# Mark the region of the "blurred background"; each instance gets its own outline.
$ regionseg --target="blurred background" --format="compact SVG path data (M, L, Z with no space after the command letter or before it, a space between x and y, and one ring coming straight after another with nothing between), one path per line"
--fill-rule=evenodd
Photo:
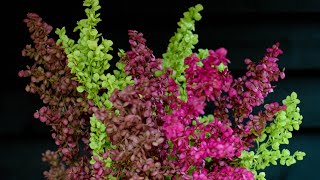
M127 29L134 29L142 32L147 40L147 46L153 50L156 57L160 57L165 51L170 38L177 29L177 23L184 12L190 7L200 3L204 6L202 21L196 23L196 32L199 36L199 42L196 48L204 48L215 49L224 46L228 51L228 56L232 63L229 67L235 76L243 75L245 71L244 58L251 58L254 62L262 58L266 48L279 41L284 54L280 56L280 68L286 67L286 78L278 83L274 93L270 94L266 101L280 101L293 91L297 92L301 102L301 113L304 117L300 130L294 133L289 146L282 146L292 151L299 150L306 152L307 156L296 164L289 167L283 166L271 166L266 169L268 180L311 180L318 179L317 171L320 160L320 121L319 117L320 89L320 1L316 0L267 0L228 0L220 1L210 0L158 1L100 0L102 21L98 28L104 37L113 41L115 50L121 48L125 50L129 48L127 34ZM2 31L1 66L0 121L0 160L0 180L43 180L42 172L49 167L41 161L41 153L48 149L55 150L55 146L50 134L50 128L33 118L33 113L43 105L38 96L27 93L24 89L29 79L22 79L17 76L18 71L24 68L29 60L21 57L21 51L25 45L31 43L28 32L23 20L28 12L33 12L38 14L49 24L56 28L66 27L68 34L76 39L78 35L71 33L77 21L85 17L84 9L81 0L74 1L58 0L53 1L33 0L26 0L22 1L11 0L2 3L2 20L1 27ZM53 32L52 37L57 37Z

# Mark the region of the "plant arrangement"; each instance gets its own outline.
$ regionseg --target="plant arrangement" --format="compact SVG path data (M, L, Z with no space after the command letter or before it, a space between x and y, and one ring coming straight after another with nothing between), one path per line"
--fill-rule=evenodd
M300 102L295 91L280 103L276 102L264 104L264 98L276 88L272 83L284 78L284 71L280 71L277 63L279 55L283 53L278 43L267 49L265 54L257 63L246 58L247 71L242 77L234 78L228 68L230 61L227 57L227 50L223 48L214 50L200 49L196 52L193 51L198 41L198 35L194 34L196 21L201 19L200 11L204 8L199 4L188 9L178 23L178 30L170 40L167 50L161 58L156 58L141 33L134 30L128 30L130 49L118 51L118 58L111 56L113 41L102 37L96 27L101 20L97 11L101 8L98 0L84 0L85 12L88 18L78 21L74 31L79 33L79 39L75 41L67 36L65 28L56 29L59 40L51 39L50 32L54 29L34 13L29 13L24 21L29 29L34 45L27 45L22 52L22 56L28 57L33 63L17 74L21 77L30 77L31 81L26 87L26 91L40 96L45 105L34 113L34 117L52 128L52 139L57 146L56 150L43 152L43 160L49 163L50 169L44 172L45 178L50 180L63 179L88 179L92 180L111 179L188 179L203 180L256 179L261 180L265 179L265 174L262 170L271 165L281 164L289 166L304 158L305 153L298 151L292 153L287 149L281 149L281 145L288 144L294 130L299 130L302 119L298 105ZM214 114L205 114L204 109L210 101L214 106ZM116 69L111 72L109 62L117 58ZM263 110L253 113L254 108L264 105Z

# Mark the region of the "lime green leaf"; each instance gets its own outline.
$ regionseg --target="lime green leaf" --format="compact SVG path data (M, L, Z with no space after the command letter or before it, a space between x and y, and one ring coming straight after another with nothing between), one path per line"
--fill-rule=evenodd
M84 91L84 87L82 86L78 86L77 89L78 92L82 93Z
M88 40L87 42L88 46L91 50L95 50L98 46L96 41Z
M99 79L99 74L97 73L96 73L93 75L93 79L96 83Z

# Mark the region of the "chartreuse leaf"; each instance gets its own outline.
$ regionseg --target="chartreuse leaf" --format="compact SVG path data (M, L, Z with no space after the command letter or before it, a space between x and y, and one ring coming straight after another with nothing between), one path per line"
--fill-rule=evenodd
M56 32L59 36L58 44L60 42L68 57L68 66L71 70L71 72L76 74L77 79L81 85L77 90L80 92L88 92L88 98L93 100L98 107L106 106L107 108L111 108L113 106L108 101L112 93L116 88L120 90L124 89L128 84L132 84L134 81L126 79L127 75L125 74L122 65L116 75L108 73L106 78L99 78L104 76L105 71L110 67L109 61L113 58L109 53L112 49L113 42L110 40L102 38L96 27L101 20L96 12L101 8L98 0L85 0L83 4L86 7L85 12L88 17L77 22L77 27L74 28L74 32L79 31L80 38L76 42L67 36L65 28L57 29ZM102 88L107 89L107 96L99 95L99 93ZM120 50L119 54L123 56L125 51ZM109 79L113 79L111 86Z
M198 42L198 35L193 33L195 30L195 21L198 21L202 18L199 12L203 10L203 5L199 4L194 7L190 7L187 12L183 13L184 17L179 20L178 24L179 28L178 28L176 33L170 38L166 53L163 54L163 72L156 72L157 77L158 76L166 71L167 68L172 68L173 72L172 78L180 85L180 99L185 100L187 99L186 86L186 82L184 72L185 68L186 70L186 66L184 63L184 59L192 54L192 50Z
M112 49L113 42L110 40L102 38L96 27L101 20L96 12L100 9L99 0L84 0L83 5L86 7L85 12L87 18L81 20L77 22L77 26L74 28L74 32L79 31L79 38L76 42L66 35L66 30L64 27L56 30L56 34L60 36L57 42L64 50L68 58L68 66L75 75L80 84L77 88L77 92L87 92L88 94L87 98L93 100L96 106L100 107L105 107L109 109L113 106L109 99L115 89L123 90L128 84L133 84L133 80L124 73L124 64L116 63L119 70L115 70L116 74L105 74L105 71L109 69L110 66L109 61L114 57L109 53ZM105 128L106 128L104 124L94 116L90 118L91 129L90 138L90 142L89 146L93 150L92 157L97 156L100 160L104 159L101 156L104 152L106 148L115 148L108 139ZM111 167L112 163L111 158L106 158L106 166ZM101 95L99 93L102 88L107 90ZM123 50L120 50L119 55L123 56L125 54ZM91 159L90 164L96 163L94 159Z
M209 54L209 50L207 49L198 49L198 52L197 57L201 60L205 59Z
M106 126L98 119L97 119L94 114L90 119L90 126L91 124L90 131L90 143L89 145L90 147L93 151L93 155L91 160L90 163L93 164L96 162L93 158L95 156L99 158L100 160L104 160L105 162L106 167L111 167L112 163L112 161L110 157L109 157L106 159L102 159L102 154L104 154L105 150L108 149L113 149L117 148L113 145L112 144L106 134Z
M209 115L200 117L199 116L199 120L200 122L205 124L206 125L214 120L214 118L212 114Z
M298 130L303 118L300 114L300 109L296 106L301 102L297 99L297 95L294 91L290 96L287 96L285 100L282 101L285 106L286 104L286 110L283 110L276 113L276 117L272 123L264 129L262 134L257 140L258 146L256 151L242 151L241 155L234 163L235 165L246 168L252 171L255 175L255 179L260 180L265 180L265 173L263 172L258 173L257 171L262 170L271 165L276 165L280 160L280 164L289 166L297 162L295 160L303 160L303 158L306 154L304 152L298 151L292 154L288 149L284 149L280 150L280 146L283 144L289 144L289 140L292 136L293 126L295 126L294 130Z

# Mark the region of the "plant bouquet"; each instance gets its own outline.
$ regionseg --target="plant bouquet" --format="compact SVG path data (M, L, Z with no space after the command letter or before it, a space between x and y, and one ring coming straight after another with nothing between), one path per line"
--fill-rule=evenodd
M246 59L247 71L242 77L234 78L228 68L230 61L227 57L227 50L223 48L214 50L202 49L192 52L198 41L198 36L194 34L195 22L201 19L200 11L204 8L200 4L189 8L178 24L179 28L170 41L167 50L161 58L156 58L144 39L143 34L134 30L128 30L130 49L126 50L119 49L117 58L111 56L113 41L101 37L96 27L101 20L97 11L101 8L98 0L84 0L85 12L88 18L78 21L74 31L79 32L79 39L75 41L67 36L65 28L56 29L56 34L60 37L57 41L49 36L53 28L45 22L35 13L29 13L24 21L29 29L34 45L27 45L21 54L33 60L33 64L18 73L19 77L30 77L31 81L26 87L26 91L40 96L45 105L34 113L34 117L52 128L52 136L57 146L56 150L43 152L43 160L49 163L50 169L43 174L48 180L67 179L88 179L92 180L109 179L125 179L136 180L158 179L233 180L265 179L265 173L261 171L267 167L278 163L289 166L304 158L305 153L298 151L292 153L287 149L280 149L280 145L289 143L293 130L298 130L302 120L298 107L299 101L295 92L285 98L280 105L277 101L266 105L255 114L252 109L264 104L264 98L276 88L272 83L284 78L284 71L280 71L277 63L278 57L282 52L278 42L268 49L260 61L256 62ZM204 109L209 102L213 104L213 114L205 114ZM117 59L115 68L111 72L109 62L113 59Z

